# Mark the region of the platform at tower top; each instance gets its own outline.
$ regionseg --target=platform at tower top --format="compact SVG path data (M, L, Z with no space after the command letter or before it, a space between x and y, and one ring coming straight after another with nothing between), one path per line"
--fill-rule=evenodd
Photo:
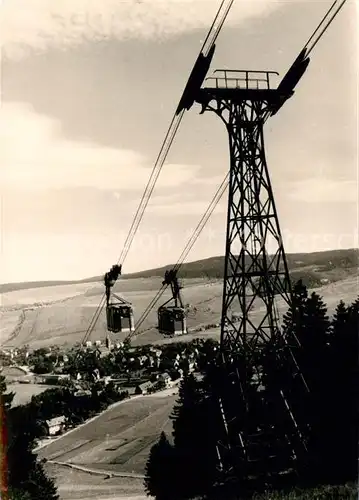
M213 72L214 76L206 78L206 88L249 90L272 90L271 81L273 75L279 75L279 73L272 71L237 70L218 69Z
M272 83L273 77L279 76L279 72L271 71L237 70L218 69L214 71L213 76L206 78L204 86L200 90L195 101L205 104L210 99L230 99L234 101L266 101L275 104L279 98L282 102L292 94L280 97L278 90Z

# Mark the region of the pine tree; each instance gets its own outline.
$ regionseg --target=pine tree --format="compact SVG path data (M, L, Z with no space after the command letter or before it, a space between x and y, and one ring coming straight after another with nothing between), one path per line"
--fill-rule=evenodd
M359 424L357 403L358 399L358 347L359 301L358 299L348 308L342 300L338 305L333 318L330 339L330 369L328 375L328 384L331 389L327 402L326 415L327 431L326 442L330 443L325 449L324 455L326 478L333 482L342 482L355 480L357 476L357 459L358 425Z
M33 453L34 441L40 431L40 424L36 419L36 413L32 413L33 405L11 408L13 394L6 394L7 389L4 377L0 377L0 392L2 448L1 452L3 461L2 470L7 473L2 477L1 492L1 498L12 500L58 500L55 483L46 476L42 463L37 461L37 456Z
M289 344L296 351L298 348L297 337L301 330L303 324L304 310L308 294L307 289L300 279L294 286L292 292L292 301L287 312L283 317L283 333Z
M176 467L182 477L186 477L186 481L179 481L177 489L181 499L193 498L197 495L204 495L211 489L216 478L216 465L217 467L215 415L218 409L213 407L213 398L210 392L210 388L203 383L196 380L192 374L184 378L179 388L179 398L172 414L174 447L176 462Z
M158 442L153 445L146 465L145 476L145 487L147 494L153 496L158 500L170 500L176 498L176 485L174 478L176 471L174 460L174 453L173 448L169 442L165 433L162 432Z
M327 308L322 299L317 293L313 292L309 297L305 286L299 281L295 286L293 290L293 300L290 309L284 317L283 328L285 334L294 348L295 355L303 375L309 387L310 391L317 394L320 390L323 382L321 374L325 372L327 368L330 322L327 313ZM293 335L295 335L299 343L293 342Z
M294 347L293 351L300 372L309 390L308 394L302 401L299 393L292 398L292 403L295 415L300 419L309 451L309 463L303 464L306 468L306 473L313 479L323 477L324 463L328 445L326 437L329 431L328 409L331 401L331 388L328 382L330 370L330 323L327 313L327 308L320 296L314 292L309 296L303 283L299 281L293 289L293 301L290 309L284 318L284 332Z
M5 377L0 375L0 401L4 408L6 410L10 408L14 398L15 394L15 393L12 392L8 393L7 390L6 381Z
M14 489L10 489L8 493L8 500L31 500L31 497L28 492L21 491ZM5 498L4 496L4 500L6 500Z

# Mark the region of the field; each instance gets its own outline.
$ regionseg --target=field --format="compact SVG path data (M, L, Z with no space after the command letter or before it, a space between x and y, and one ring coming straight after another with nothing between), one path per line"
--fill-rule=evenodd
M143 473L149 450L163 429L169 435L172 429L170 415L176 397L172 389L162 394L140 396L113 406L95 419L55 440L39 450L40 457L48 460L46 466L49 474L55 477L62 500L119 499L144 500L143 480L139 476ZM0 314L0 345L12 347L28 344L33 348L55 345L68 346L81 341L103 294L103 287L100 281L92 279L87 282L53 286L26 288L8 288L2 295ZM189 305L192 311L188 318L189 335L165 340L156 329L158 307L170 297L169 291L165 292L139 329L140 334L134 339L134 344L174 342L190 340L196 337L219 337L219 328L203 328L219 323L222 297L222 281L216 276L222 262L215 260L216 266L211 272L203 271L203 265L195 277L192 265L183 280L184 288L182 292L184 303ZM330 315L341 298L349 304L358 296L358 273L351 263L349 267L341 266L325 270L321 267L321 280L325 275L332 283L316 288L328 306L328 311ZM153 271L152 275L127 277L116 283L115 291L133 304L137 321L162 285L161 273ZM312 275L316 272L315 264L308 260L296 262L302 268L295 270L297 277ZM104 310L90 338L104 340L106 331ZM24 400L30 397L30 387L21 385L17 397ZM280 315L286 311L285 303L278 301ZM117 340L123 340L125 335L120 333Z
M47 463L45 467L49 476L54 478L58 486L58 490L61 500L120 500L124 499L129 500L147 500L148 498L145 494L142 479L136 478L116 477L108 478L108 474L92 474L57 464Z
M71 285L14 291L3 294L3 306L0 313L0 344L4 347L15 347L27 344L34 348L56 345L71 345L81 341L102 297L103 289L101 283L89 283L80 285ZM182 294L184 302L197 309L195 313L191 313L188 319L188 326L191 333L180 339L184 341L196 337L211 336L218 337L219 332L216 328L198 332L199 327L219 323L222 297L222 282L218 279L193 278L183 280L184 288ZM135 321L138 320L161 286L161 277L122 279L114 289L133 304L135 313ZM354 300L358 293L358 278L356 274L316 289L323 297L328 306L330 315L340 299L350 302ZM170 298L170 293L167 289L139 329L140 335L134 340L133 344L160 343L164 341L156 329L158 306ZM105 311L103 311L92 334L91 340L104 339L106 332ZM278 300L278 309L281 315L286 311L286 305ZM116 339L123 340L126 334L119 334ZM45 305L37 305L45 302L52 302Z
M135 397L130 400L114 405L98 417L63 436L38 451L40 457L48 460L47 464L49 471L56 480L60 487L60 494L63 499L72 498L89 498L85 495L92 495L92 498L103 498L99 495L109 498L112 493L125 496L129 493L143 495L142 477L150 448L158 438L162 429L169 435L172 429L171 422L169 417L175 400L175 388L158 394ZM70 463L89 472L69 468L65 465ZM115 477L107 477L112 473ZM121 474L122 478L115 475Z
M8 384L8 390L15 393L12 405L14 406L27 404L31 400L32 396L38 395L48 389L52 388L53 386L42 384L26 384L14 383L12 384Z
M91 422L82 426L60 439L55 441L39 451L39 455L58 462L70 462L77 465L87 466L95 469L133 474L143 474L148 452L153 443L158 439L161 430L170 433L172 428L169 417L175 400L174 389L165 395L150 395L131 399L113 407Z

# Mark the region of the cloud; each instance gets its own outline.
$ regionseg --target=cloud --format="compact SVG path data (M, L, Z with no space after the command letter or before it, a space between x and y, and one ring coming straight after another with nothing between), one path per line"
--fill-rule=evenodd
M204 201L192 201L172 203L168 204L148 205L147 212L163 216L171 217L179 215L196 215L200 216L204 214L208 207L210 203L212 197L208 197L208 202ZM221 214L226 212L226 203L222 200L216 207L213 213L216 214Z
M343 203L347 202L352 203L358 202L358 180L345 180L337 181L322 177L318 177L316 178L311 178L300 181L288 183L286 189L288 198L307 203Z
M222 183L225 177L225 175L216 175L214 176L208 176L199 178L199 177L194 179L193 182L194 184L204 186L215 186L219 187ZM206 175L205 172L204 175Z
M196 218L192 221L197 224L201 216L205 213L213 198L215 192L211 188L213 184L218 184L218 175L213 178L215 182L212 182L210 177L206 179L201 188L198 187L201 183L201 179L196 178L191 181L185 189L182 186L181 190L173 191L169 194L152 196L146 211L149 213L165 217L169 217L185 215L194 215ZM218 203L213 214L222 214L227 212L227 192Z
M70 141L62 136L60 123L43 115L36 114L30 105L19 103L2 103L0 117L0 182L3 188L30 189L44 189L74 187L94 187L99 189L124 190L143 190L148 180L152 167L151 160L136 152L130 150L101 147L95 144ZM191 165L165 164L157 182L158 187L171 188L193 180L201 166Z
M41 51L54 47L65 48L91 40L101 40L109 38L123 39L136 38L148 39L169 37L200 28L206 28L210 26L220 4L219 0L128 0L124 1L112 0L95 1L91 0L4 0L2 7L1 40L4 45L4 55L11 58L23 57L29 48ZM254 16L264 15L290 1L286 0L279 2L275 0L242 0L234 3L226 24L235 25Z

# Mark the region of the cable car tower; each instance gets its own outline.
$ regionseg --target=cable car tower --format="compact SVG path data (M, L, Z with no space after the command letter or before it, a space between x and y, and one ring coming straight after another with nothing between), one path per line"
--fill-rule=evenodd
M264 148L263 127L265 120L274 114L293 93L293 77L288 85L280 85L276 90L271 87L271 77L276 73L269 71L248 71L216 70L213 78L207 78L205 85L197 94L196 101L202 105L202 112L211 111L217 114L225 124L228 133L230 150L230 165L224 279L221 322L221 349L227 378L218 385L218 397L227 434L217 445L221 466L234 473L236 468L245 469L248 476L276 474L292 466L295 458L302 455L306 446L302 441L296 414L291 407L290 400L283 390L287 381L280 386L270 386L263 380L264 374L260 354L264 347L281 338L276 299L280 295L289 306L291 299L290 279ZM300 59L293 72L294 78L303 73L310 59ZM291 358L291 371L288 375L293 379L301 375L295 360ZM247 414L241 418L237 412L240 398L246 408ZM272 400L272 412L269 417L268 403ZM238 392L228 389L231 381ZM269 422L264 423L261 414L266 414ZM304 382L301 389L307 390Z
M166 286L170 285L172 294L172 297L158 308L158 329L160 333L168 335L181 335L187 333L186 318L186 312L183 303L180 291L183 288L180 284L177 275L177 269L173 269L165 272L165 276L162 285Z
M224 432L217 440L217 451L221 470L226 472L226 479L263 477L265 482L274 484L281 474L298 470L296 466L306 455L306 441L302 431L307 428L306 417L295 402L308 396L308 389L295 358L295 352L300 346L295 336L287 338L281 333L276 298L282 298L289 306L291 302L291 284L265 152L263 127L267 119L275 114L294 93L294 89L308 67L310 53L346 0L344 0L326 25L322 26L332 9L338 5L336 0L278 86L273 86L272 77L279 74L273 71L232 70L218 69L211 78L205 78L214 51L193 70L177 110L189 109L195 101L202 106L201 114L207 111L213 112L222 120L228 132L230 159L224 281L221 322L221 351L220 370L213 380L213 391L219 405ZM271 362L265 357L264 352L271 352Z
M263 128L267 119L275 114L294 93L294 89L307 68L310 53L346 1L335 1L276 89L272 83L273 71L229 70L217 70L203 85L214 54L216 40L234 0L223 0L192 70L162 146L121 255L119 262L123 262L141 220L154 186L184 114L196 102L202 106L202 112L213 111L225 125L228 133L230 152L229 185L221 330L221 359L212 381L224 432L215 437L220 466L231 478L261 476L266 483L279 476L306 453L306 443L301 429L306 429L306 421L300 406L301 396L306 397L309 391L297 365L295 351L301 347L293 334L290 339L280 331L276 298L282 298L289 306L292 302L289 273L265 154ZM105 276L108 330L115 332L133 329L132 305L117 297L117 303L110 302L110 289L121 272L121 266L116 266ZM159 310L159 330L176 332L177 326L165 303ZM176 275L166 274L164 284L171 284L173 297L178 309L179 288L176 284ZM86 335L93 329L101 310L101 302ZM146 312L150 310L155 301L152 301ZM179 309L184 310L181 301Z
M131 333L135 330L133 308L131 303L116 295L111 290L120 275L123 267L119 265L115 265L104 275L104 281L106 292L106 307L107 327L108 331L115 333L123 332L127 332Z

